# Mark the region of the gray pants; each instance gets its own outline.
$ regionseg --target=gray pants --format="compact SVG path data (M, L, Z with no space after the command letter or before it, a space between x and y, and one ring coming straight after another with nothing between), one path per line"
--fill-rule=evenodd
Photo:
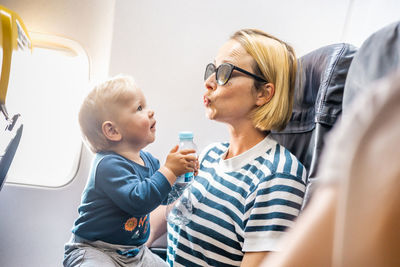
M128 266L156 267L160 266L163 267L169 265L158 256L154 254L144 245L137 247L116 245L100 241L93 241L86 240L77 236L73 235L70 241L65 245L65 249L63 265L66 267L92 267L97 266L112 267L119 266L123 267ZM134 251L133 255L123 255L125 251Z

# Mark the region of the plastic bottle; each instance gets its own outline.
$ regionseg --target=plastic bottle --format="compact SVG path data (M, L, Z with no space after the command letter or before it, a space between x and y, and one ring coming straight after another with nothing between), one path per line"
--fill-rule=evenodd
M189 187L193 180L194 176L193 172L189 172L179 176L178 176L174 184L168 197L168 203L166 216L168 222L178 225L184 225L190 222L192 211L192 196L191 191ZM188 149L193 149L197 151L197 147L193 141L193 132L179 132L179 150Z

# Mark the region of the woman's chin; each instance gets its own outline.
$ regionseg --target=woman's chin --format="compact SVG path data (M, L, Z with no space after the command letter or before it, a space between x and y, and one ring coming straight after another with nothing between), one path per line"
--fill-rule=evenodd
M210 110L206 110L206 117L211 120L215 120L215 113Z

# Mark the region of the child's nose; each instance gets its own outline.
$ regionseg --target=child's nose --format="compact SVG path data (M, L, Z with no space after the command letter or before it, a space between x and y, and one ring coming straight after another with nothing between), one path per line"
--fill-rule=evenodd
M153 110L149 110L149 114L148 112L150 118L154 116L154 111Z

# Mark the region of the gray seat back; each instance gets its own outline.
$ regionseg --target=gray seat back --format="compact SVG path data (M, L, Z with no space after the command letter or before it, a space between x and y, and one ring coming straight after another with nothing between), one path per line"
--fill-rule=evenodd
M344 43L339 43L326 46L309 53L299 59L299 66L292 117L285 129L279 132L272 132L271 136L288 149L301 161L308 171L309 182L315 180L320 155L324 145L324 139L327 132L329 132L340 116L342 111L342 105L343 93L348 71L356 50L354 46Z

